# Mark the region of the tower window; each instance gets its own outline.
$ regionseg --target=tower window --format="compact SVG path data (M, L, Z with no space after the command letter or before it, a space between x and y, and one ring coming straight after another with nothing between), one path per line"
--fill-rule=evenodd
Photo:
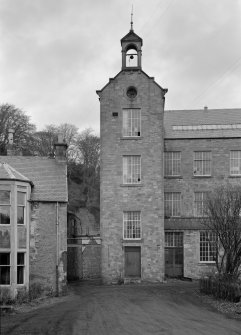
M129 211L123 213L124 234L124 239L140 239L141 237L141 220L140 211Z
M126 67L136 67L138 64L138 59L137 50L132 47L128 50L127 49L126 56Z
M123 112L123 136L126 137L136 137L140 136L141 118L141 113L140 109L124 109Z
M141 182L141 156L123 156L123 183L126 184L140 184Z

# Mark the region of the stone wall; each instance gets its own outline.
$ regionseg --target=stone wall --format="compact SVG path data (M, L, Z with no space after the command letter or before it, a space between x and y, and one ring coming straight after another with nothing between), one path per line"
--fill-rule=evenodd
M165 151L181 151L181 174L180 178L165 178L165 192L181 192L182 207L181 218L175 218L165 219L165 230L172 231L184 231L184 276L194 278L198 278L202 275L215 271L215 265L213 264L200 262L200 230L205 229L198 218L194 218L194 192L200 192L211 191L216 187L226 183L235 184L241 184L241 178L230 176L230 150L240 150L241 144L241 139L225 138L219 139L187 139L165 140ZM210 177L193 176L193 151L207 151L209 150L212 152L212 172Z
M45 287L54 291L54 292L58 291L60 293L64 291L66 287L67 263L67 242L66 238L67 234L67 205L63 203L58 203L58 210L56 203L51 203L33 202L31 206L30 237L30 283L37 282L41 283ZM58 239L57 236L57 211L58 213Z

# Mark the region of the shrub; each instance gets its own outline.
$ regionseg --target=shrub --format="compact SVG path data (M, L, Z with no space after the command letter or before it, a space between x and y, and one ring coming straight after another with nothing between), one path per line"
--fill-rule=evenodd
M43 294L44 290L44 288L42 284L38 282L34 282L30 284L29 291L28 290L29 300L31 301L38 298Z
M7 288L1 288L0 297L0 305L9 305L13 303L15 301L12 298L10 290Z
M240 301L241 293L241 285L240 281L235 280L231 277L225 276L210 276L208 277L204 277L200 279L200 292L205 294L212 295L216 298L218 298L234 302L238 302Z

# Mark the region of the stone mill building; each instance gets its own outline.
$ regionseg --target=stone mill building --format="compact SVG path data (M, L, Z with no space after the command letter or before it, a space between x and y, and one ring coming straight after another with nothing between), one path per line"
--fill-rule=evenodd
M97 92L100 102L101 153L100 220L102 247L101 256L102 260L101 269L104 282L129 281L162 281L165 276L182 276L197 278L215 268L212 246L212 233L204 229L200 219L203 215L203 209L206 193L223 183L241 184L241 109L213 109L164 111L166 90L142 70L142 39L135 33L132 24L129 33L121 39L122 63L121 71Z

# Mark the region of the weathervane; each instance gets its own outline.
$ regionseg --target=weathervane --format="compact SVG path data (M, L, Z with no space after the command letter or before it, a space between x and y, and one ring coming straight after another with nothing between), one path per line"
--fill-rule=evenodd
M131 31L133 31L133 3L132 5L131 18Z

